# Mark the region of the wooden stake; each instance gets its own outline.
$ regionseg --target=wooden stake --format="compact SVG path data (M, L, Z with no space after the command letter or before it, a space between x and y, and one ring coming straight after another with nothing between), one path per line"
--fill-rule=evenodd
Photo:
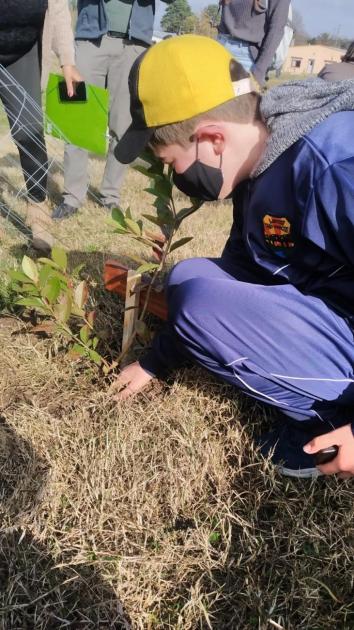
M125 299L126 293L126 284L128 268L119 262L111 259L106 261L104 269L104 276L105 288L109 291L116 293ZM147 307L147 311L163 320L167 321L168 313L166 299L164 291L157 291L153 288L150 294ZM145 303L147 289L146 285L140 292L140 308L142 308Z
M125 303L125 308L123 329L122 346L122 352L125 352L130 343L131 338L134 331L137 318L139 314L139 303L140 295L139 286L141 279L141 274L137 274L134 270L128 270L127 275Z

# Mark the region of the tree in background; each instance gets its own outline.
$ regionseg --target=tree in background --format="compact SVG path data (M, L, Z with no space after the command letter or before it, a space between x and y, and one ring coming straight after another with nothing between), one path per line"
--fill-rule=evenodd
M309 39L309 35L306 30L303 20L302 16L297 9L293 9L293 16L292 21L294 29L294 36L293 45L306 45Z
M217 33L217 25L219 24L220 20L219 6L216 4L211 4L204 8L199 17L195 32L199 34L204 35L211 37L216 37Z
M345 49L349 46L351 40L347 38L339 36L339 26L335 34L323 32L314 37L310 37L306 29L302 16L297 9L293 9L293 18L292 20L295 32L293 45L304 45L308 44L315 45L321 45L338 48Z
M198 31L198 17L193 13L185 19L182 32L185 33L197 33Z
M161 20L161 26L165 31L180 34L188 32L194 32L194 21L190 18L195 18L195 17L187 1L188 0L176 0L168 6Z
M342 38L337 35L339 34L335 35L325 32L308 40L309 44L315 45L315 44L338 48L345 49L349 46L351 40L347 38Z
M219 25L221 17L220 5L216 4L209 4L208 6L203 9L202 15L205 15L210 21L211 26L215 28Z
M333 44L333 39L329 32L323 32L317 36L310 39L309 38L309 43L311 44L315 44L328 46L332 46Z

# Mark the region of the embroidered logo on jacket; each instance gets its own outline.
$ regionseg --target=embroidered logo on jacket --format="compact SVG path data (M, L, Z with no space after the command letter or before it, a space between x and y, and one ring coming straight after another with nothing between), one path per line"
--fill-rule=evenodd
M291 235L291 225L286 217L282 217L272 216L267 214L263 218L263 225L265 240L270 247L278 249L285 249L294 247L294 242Z

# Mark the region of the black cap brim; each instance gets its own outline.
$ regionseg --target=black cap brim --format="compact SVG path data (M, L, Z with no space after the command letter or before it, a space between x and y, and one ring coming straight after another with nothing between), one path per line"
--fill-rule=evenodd
M118 161L124 164L128 164L134 161L140 155L147 145L153 134L155 129L154 127L137 129L132 124L119 141L114 151L115 156Z

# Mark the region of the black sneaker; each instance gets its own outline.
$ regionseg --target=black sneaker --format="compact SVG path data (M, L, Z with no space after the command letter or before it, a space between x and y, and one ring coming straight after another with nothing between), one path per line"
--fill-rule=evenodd
M68 218L78 212L78 208L70 205L63 201L53 210L52 215L52 219L56 220L60 220Z
M303 446L315 436L313 432L305 432L302 427L297 428L293 424L280 427L261 436L259 443L262 456L267 457L272 451L272 461L282 475L297 478L315 478L322 474L318 469L315 464L314 456L306 454L303 450ZM299 425L306 424L299 421ZM316 432L317 436L320 433Z

